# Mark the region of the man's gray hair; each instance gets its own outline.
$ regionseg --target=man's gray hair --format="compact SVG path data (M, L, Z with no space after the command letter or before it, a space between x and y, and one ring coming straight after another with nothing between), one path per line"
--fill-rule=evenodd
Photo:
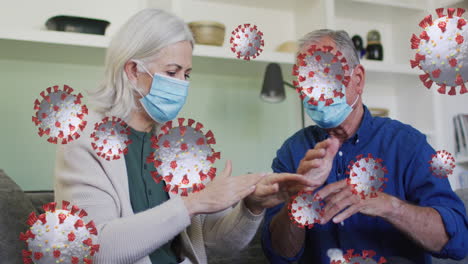
M356 66L360 64L359 57L354 45L347 32L343 30L338 30L338 31L327 29L319 29L306 34L303 38L299 40L299 51L305 50L309 46L317 43L325 37L329 37L336 44L336 48L341 52L346 59L350 68L354 68Z

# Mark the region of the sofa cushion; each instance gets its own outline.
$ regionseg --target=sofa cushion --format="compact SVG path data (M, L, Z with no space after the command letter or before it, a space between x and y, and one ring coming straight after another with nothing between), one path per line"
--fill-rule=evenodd
M2 263L20 264L23 263L21 253L23 249L26 249L25 243L19 240L19 236L20 232L25 232L29 227L25 223L29 214L35 210L31 202L16 183L5 174L3 170L0 170L0 235L0 259Z

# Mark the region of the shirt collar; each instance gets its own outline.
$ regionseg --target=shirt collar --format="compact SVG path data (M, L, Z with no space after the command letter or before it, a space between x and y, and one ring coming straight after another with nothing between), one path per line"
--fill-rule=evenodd
M365 142L369 138L371 134L370 132L372 128L372 122L373 118L370 112L367 107L363 104L364 111L362 120L360 125L355 135L349 139L350 142L354 144L358 144L360 142Z

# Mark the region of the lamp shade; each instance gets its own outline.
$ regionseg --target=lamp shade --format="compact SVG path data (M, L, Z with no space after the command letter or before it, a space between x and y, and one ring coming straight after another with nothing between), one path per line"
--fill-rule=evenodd
M284 83L280 66L276 62L268 64L265 72L263 84L260 96L262 100L271 103L278 103L284 100L286 96L285 94Z

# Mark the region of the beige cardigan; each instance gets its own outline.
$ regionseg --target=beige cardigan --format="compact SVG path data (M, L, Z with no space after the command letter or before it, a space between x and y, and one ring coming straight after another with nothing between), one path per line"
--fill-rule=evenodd
M94 124L102 119L102 115L90 112L87 119L88 124L80 139L59 147L57 155L55 173L55 200L59 202L66 200L88 211L86 222L93 220L98 227L100 250L93 258L95 264L152 264L148 256L153 251L166 243L180 233L181 235L184 263L195 263L203 264L208 263L205 247L220 252L232 253L242 249L251 241L264 215L254 215L240 202L233 208L214 214L195 216L191 219L183 201L180 197L171 195L171 199L156 207L134 215L130 201L126 164L123 158L112 161L107 161L97 156L91 146L91 140L89 136L94 128Z

